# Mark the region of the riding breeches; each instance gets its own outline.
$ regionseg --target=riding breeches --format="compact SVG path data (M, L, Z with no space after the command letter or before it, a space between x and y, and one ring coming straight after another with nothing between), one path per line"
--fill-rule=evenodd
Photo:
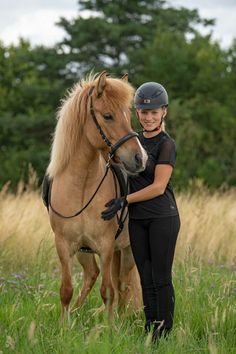
M146 320L146 326L150 326L150 324L163 322L163 330L168 333L172 327L173 323L175 296L172 281L172 266L176 242L180 226L180 221L179 216L166 217L144 220L129 219L129 230L131 246L140 277L141 281L144 309Z

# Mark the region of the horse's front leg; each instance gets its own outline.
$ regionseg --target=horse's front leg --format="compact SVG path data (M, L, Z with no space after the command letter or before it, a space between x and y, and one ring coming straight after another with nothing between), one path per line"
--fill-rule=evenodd
M114 245L113 245L109 248L105 249L105 248L101 251L100 256L101 262L102 278L102 282L100 290L101 296L108 312L108 318L110 322L113 318L113 314L114 294L114 289L112 281L112 261L114 250Z
M71 277L71 257L69 245L61 235L55 235L55 242L58 255L60 260L61 266L61 272L62 270L61 277L60 297L61 301L61 321L64 321L65 311L68 311L70 302L73 294L73 289Z
M84 254L78 251L77 256L78 261L79 261L83 268L83 285L79 296L77 299L75 304L73 308L73 311L82 306L86 298L90 292L92 288L95 283L100 271L97 265L94 254Z

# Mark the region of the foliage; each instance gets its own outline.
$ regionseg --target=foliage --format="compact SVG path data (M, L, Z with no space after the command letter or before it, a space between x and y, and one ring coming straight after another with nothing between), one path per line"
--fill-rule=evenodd
M40 46L32 48L29 42L21 39L17 46L6 46L0 42L0 178L0 187L10 180L13 191L21 178L27 179L27 172L30 164L36 170L41 181L49 159L51 137L54 129L56 111L67 90L80 78L92 70L97 72L105 68L113 75L120 76L125 72L129 73L131 81L136 87L146 81L159 81L166 87L170 97L169 114L167 118L167 131L177 140L178 156L174 179L177 188L186 188L196 179L200 179L212 189L236 185L236 151L234 146L236 139L236 40L228 50L222 49L218 42L213 42L210 33L204 36L199 33L196 26L200 24L210 29L215 24L213 19L206 20L200 17L197 10L177 9L163 0L141 1L134 0L115 2L111 0L80 0L78 4L78 16L70 21L62 17L57 24L67 32L63 41L51 48ZM86 11L90 11L91 17L85 17ZM134 127L138 127L134 117Z
M1 290L0 328L1 332L0 343L1 350L5 353L17 352L30 353L74 353L105 354L142 353L149 354L158 352L165 353L187 353L191 352L212 353L234 353L236 346L234 330L235 326L235 311L233 305L233 300L235 296L230 269L214 266L202 267L198 264L192 265L190 261L184 266L176 265L175 270L176 307L174 328L168 340L162 339L157 347L151 344L150 336L144 336L143 325L144 321L142 313L137 314L121 313L116 315L112 326L108 325L106 313L96 312L101 304L98 286L93 290L85 306L77 313L69 315L62 327L59 323L59 313L60 309L58 296L59 292L60 281L57 268L42 270L43 263L38 262L38 267L27 269L12 273L1 275ZM75 276L76 288L77 293L81 285L81 280Z
M125 0L118 2L108 0L86 1L79 1L79 16L72 21L61 18L58 24L67 32L67 36L61 44L61 48L67 51L72 60L81 63L78 67L78 75L89 72L94 69L98 70L105 69L118 76L127 71L132 78L132 82L137 83L136 77L137 73L142 73L146 65L144 58L146 47L154 41L156 29L164 22L173 31L179 31L183 33L189 33L194 32L193 25L199 23L206 25L213 23L210 21L206 22L200 18L196 10L192 10L183 9L179 10L166 7L166 2L162 0L139 1L135 0ZM87 10L91 12L91 17L84 17L83 12Z
M26 179L28 168L30 164L36 169L40 177L43 175L49 156L49 147L52 133L55 123L55 112L59 99L64 93L66 80L60 72L63 67L63 61L60 61L55 49L48 49L41 47L32 49L27 41L21 40L18 46L5 47L1 43L0 50L0 76L1 80L0 97L0 162L1 166L0 173L0 185L4 184L10 179L13 186L16 186L20 178Z
M30 268L23 268L14 272L1 274L2 301L1 312L1 336L0 345L2 350L29 353L33 352L42 353L50 349L50 353L74 353L78 352L95 353L122 353L127 352L154 353L157 349L150 344L150 337L144 335L143 328L144 321L142 312L135 314L118 313L115 317L113 326L109 327L107 320L106 313L100 313L96 310L101 306L101 301L98 286L94 289L85 305L79 312L69 316L64 325L60 327L59 320L59 290L60 280L58 268L44 267L49 259L39 251L36 265ZM177 306L175 316L175 323L172 334L168 341L162 340L158 348L163 353L187 352L191 351L233 353L236 345L234 333L235 323L235 314L233 303L235 292L231 270L224 267L213 265L204 267L199 264L193 264L190 260L184 265L176 264L174 274ZM81 279L78 275L80 271L77 267L77 274L74 278L76 294L81 286ZM4 258L1 258L1 265L4 265Z

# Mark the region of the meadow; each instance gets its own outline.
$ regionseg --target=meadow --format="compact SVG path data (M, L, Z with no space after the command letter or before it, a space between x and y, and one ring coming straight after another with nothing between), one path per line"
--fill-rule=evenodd
M63 325L59 324L60 303L59 298L60 276L60 268L54 245L53 234L50 228L46 210L42 203L39 192L19 185L18 192L13 195L4 188L0 195L0 353L59 353L63 354L78 353L128 354L165 353L171 354L194 353L227 354L236 352L236 190L212 193L200 186L195 192L178 194L177 199L180 211L182 223L176 251L173 273L176 296L175 324L171 335L168 340L162 339L158 346L152 345L151 338L143 334L143 312L131 313L127 310L121 313L116 312L112 326L108 325L106 313L98 310L102 304L99 292L99 281L81 310L68 317ZM81 268L75 262L73 276L76 296L79 291L82 279Z

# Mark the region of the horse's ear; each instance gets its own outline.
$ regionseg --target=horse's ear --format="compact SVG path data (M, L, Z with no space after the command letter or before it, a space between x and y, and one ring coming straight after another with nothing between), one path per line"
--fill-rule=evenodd
M99 75L96 87L96 93L97 97L101 97L102 94L105 88L106 84L106 75L107 75L105 70Z
M121 78L121 80L123 80L127 82L128 82L128 73L124 74Z

